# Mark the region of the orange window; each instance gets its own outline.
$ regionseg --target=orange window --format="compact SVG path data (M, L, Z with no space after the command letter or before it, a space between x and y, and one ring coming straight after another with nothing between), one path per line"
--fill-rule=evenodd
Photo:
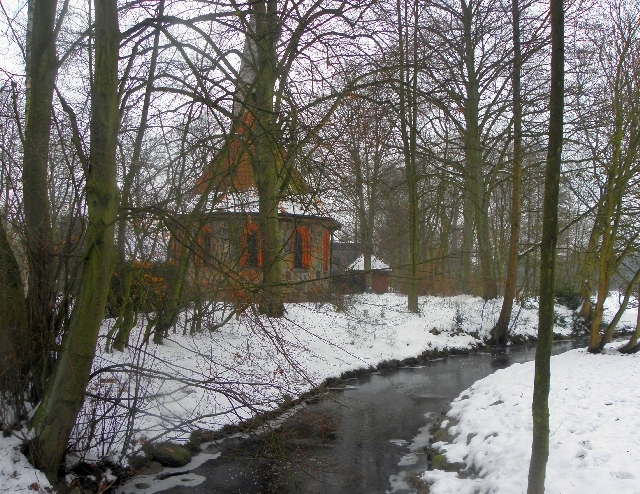
M293 269L309 269L311 265L310 254L310 236L308 231L305 227L300 227L295 230L293 237L293 244L292 248L293 252Z
M262 267L262 245L260 233L259 233L257 224L253 223L249 223L244 229L241 240L241 255L240 264L244 266L255 267Z
M323 236L323 272L329 272L330 252L330 235L328 230L325 230Z

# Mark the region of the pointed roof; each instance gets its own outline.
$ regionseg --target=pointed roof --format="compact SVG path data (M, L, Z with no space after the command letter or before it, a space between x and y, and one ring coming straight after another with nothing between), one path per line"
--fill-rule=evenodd
M245 94L255 82L255 71L257 48L255 42L255 22L253 16L249 15L244 47L234 95L232 116L236 129L219 153L206 168L196 183L196 194L204 194L208 189L221 192L210 206L211 211L221 211L254 213L258 211L258 199L257 186L251 162L251 157L254 148L250 138L255 122L254 115L244 107ZM312 216L324 218L331 218L320 202L310 192L310 188L299 171L293 167L284 199L280 200L279 213L300 216ZM281 149L279 163L282 173L290 173L283 169L287 154Z
M371 258L371 271L391 271L390 266L378 258L372 255ZM365 271L364 262L364 255L361 255L351 264L346 268L346 271L355 271L353 272L361 271Z

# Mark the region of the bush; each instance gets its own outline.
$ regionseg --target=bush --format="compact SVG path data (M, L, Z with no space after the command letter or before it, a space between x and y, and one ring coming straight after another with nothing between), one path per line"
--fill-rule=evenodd
M565 306L569 309L574 311L578 309L580 305L581 300L580 293L571 287L560 287L556 289L555 299L557 303Z

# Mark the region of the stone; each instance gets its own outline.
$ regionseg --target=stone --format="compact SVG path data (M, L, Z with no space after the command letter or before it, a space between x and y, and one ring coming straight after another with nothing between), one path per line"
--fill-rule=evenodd
M431 466L433 470L443 470L449 472L459 472L465 469L466 465L460 462L448 462L446 456L442 454L434 454L431 459Z
M459 472L465 469L466 468L466 464L459 462L455 462L451 463L447 462L445 457L444 469L448 472Z
M443 429L439 429L434 433L433 437L434 441L447 441L448 437L447 431Z
M147 446L150 457L165 467L182 467L191 461L192 457L192 452L188 449L182 446L167 442L156 444L151 444Z
M129 465L135 470L139 470L149 464L149 458L145 454L141 453L137 453L128 458Z
M445 459L444 455L441 454L437 454L432 456L431 462L431 466L433 470L444 470Z
M211 431L205 430L195 430L191 432L187 446L191 451L195 452L200 451L200 447L203 443L213 441L215 438L215 433Z

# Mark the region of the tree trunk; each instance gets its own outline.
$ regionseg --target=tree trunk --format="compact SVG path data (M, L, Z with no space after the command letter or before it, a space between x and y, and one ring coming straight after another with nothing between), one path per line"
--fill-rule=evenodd
M355 191L357 204L356 213L361 226L359 239L364 262L365 292L370 292L372 284L371 261L372 250L371 233L371 224L372 220L369 214L365 198L365 185L363 175L363 166L360 154L360 149L354 149L352 158L354 162L355 184Z
M591 324L590 339L588 351L592 353L597 353L601 352L600 341L600 327L604 310L604 302L608 294L611 278L613 274L615 261L614 245L617 234L618 219L620 212L619 197L621 193L618 182L619 176L623 133L622 110L619 104L615 104L615 112L614 133L612 137L612 154L611 163L607 172L607 179L604 202L600 217L597 221L602 225L602 239L599 253L598 266L598 287L596 303Z
M420 241L419 232L419 207L416 153L417 126L417 92L418 78L417 57L418 3L414 0L412 8L413 24L409 32L409 13L405 2L404 15L400 0L397 4L397 21L399 48L399 80L400 126L403 148L402 146L408 190L409 210L408 219L409 241L408 290L408 311L415 313L419 312L418 298ZM411 66L413 59L413 69Z
M493 264L489 231L488 210L488 195L485 190L485 183L483 169L483 161L479 121L479 107L480 103L479 86L475 65L475 48L472 41L473 19L472 6L463 1L461 3L463 18L465 52L466 94L464 113L466 128L464 137L465 168L467 191L470 195L470 203L473 209L482 277L482 295L485 300L497 298L497 283L495 279Z
M639 302L637 313L637 317L636 326L635 330L628 343L618 350L622 353L635 353L640 351L640 344L638 344L638 339L640 339L640 284L638 287L638 294L637 298Z
M506 344L507 340L510 319L517 288L517 276L521 214L522 146L522 105L520 91L521 54L520 39L520 13L518 0L512 0L513 32L514 55L512 80L513 88L513 123L514 127L513 140L513 166L510 229L506 279L503 304L497 324L491 331L491 342L499 344Z
M545 182L543 217L543 229L541 245L540 291L538 338L535 361L535 375L532 407L533 425L533 435L531 461L529 469L527 494L543 494L545 489L546 468L549 451L549 408L548 399L551 379L550 364L553 337L556 253L558 230L558 204L563 138L564 72L564 13L562 0L551 0L550 12L551 20L551 76L549 136Z
M470 185L465 185L463 192L463 212L462 216L463 220L463 226L462 241L460 257L461 264L460 269L460 288L461 293L470 293L474 291L470 288L471 274L471 260L473 248L474 231L473 210L472 202L471 198Z
M19 267L7 237L3 222L0 220L0 314L3 314L0 318L0 394L6 392L22 399L21 395L27 388L26 380L29 362L24 356L29 354L30 340L27 325L28 321L23 287Z
M279 34L279 21L277 15L277 0L261 0L251 4L251 13L255 22L255 31L247 33L247 43L254 42L256 59L254 68L255 80L249 93L245 96L248 100L248 107L254 114L254 124L250 133L254 151L251 162L259 195L259 227L263 237L262 245L263 273L259 311L270 317L281 317L284 313L282 278L281 266L283 251L278 214L278 208L280 197L280 181L278 166L282 161L273 110L274 93L277 75L277 63L276 46Z
M587 248L580 272L579 276L580 288L580 296L581 304L578 313L578 318L582 320L585 325L589 325L592 320L592 305L591 297L593 293L593 287L592 283L594 274L596 270L598 255L598 245L602 232L602 228L599 222L601 206L599 208L591 232Z
M626 289L623 301L613 319L609 324L602 337L599 346L602 351L608 342L610 344L615 329L626 309L635 284L637 283L640 278L640 269L636 271L636 273ZM639 311L640 313L640 306Z
M482 296L484 300L490 300L495 299L498 295L497 282L495 276L493 258L490 239L488 209L488 197L483 197L482 202L482 207L476 209L476 222L478 245L482 276ZM478 190L478 194L482 196L489 196L485 194Z
M57 1L53 0L29 0L29 25L27 37L27 83L26 118L22 180L29 274L28 278L27 307L32 344L29 348L29 357L35 394L34 401L39 399L50 370L49 354L53 339L50 322L53 316L54 300L51 276L52 270L52 236L48 187L48 164L53 93L58 66L54 32Z
M122 303L116 323L111 331L117 331L112 347L121 351L128 345L129 336L135 322L135 313L133 301L131 297L131 285L133 277L133 262L126 262L126 251L125 253L127 214L128 210L131 206L131 191L134 180L141 166L140 159L144 135L147 128L148 115L153 87L159 47L160 29L156 29L146 85L141 117L134 145L130 166L123 182L118 223L117 256L121 264L120 283L120 293L122 297ZM158 9L158 17L162 17L164 10L164 0L161 0Z
M116 165L116 148L119 119L117 92L119 35L116 0L94 0L95 10L95 73L92 86L90 159L91 167L88 171L86 194L89 215L86 250L84 254L81 284L71 317L69 330L63 341L57 364L42 401L32 422L34 436L32 451L35 466L44 471L51 480L57 479L58 469L66 449L68 440L83 402L94 356L99 330L103 317L113 268L114 252L114 228L117 206Z

